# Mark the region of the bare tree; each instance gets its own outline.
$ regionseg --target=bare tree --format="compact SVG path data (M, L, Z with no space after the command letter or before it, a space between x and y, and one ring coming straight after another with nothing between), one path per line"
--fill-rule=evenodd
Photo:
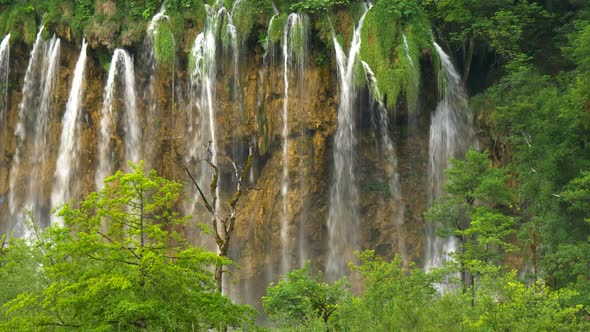
M237 216L237 204L244 193L251 189L245 187L244 183L252 163L252 149L250 148L247 160L244 165L240 166L233 160L229 160L233 167L235 177L237 181L235 191L230 197L228 203L228 209L225 211L219 207L217 190L219 177L219 166L212 163L213 155L211 149L211 140L206 146L207 154L207 158L200 162L206 162L213 173L213 176L210 185L210 197L208 198L199 184L190 171L188 163L176 162L183 167L186 173L197 190L207 210L211 215L211 224L214 238L219 250L219 257L228 258L228 252L230 240L235 227ZM224 264L220 261L215 268L215 278L217 282L219 293L222 289L223 269Z

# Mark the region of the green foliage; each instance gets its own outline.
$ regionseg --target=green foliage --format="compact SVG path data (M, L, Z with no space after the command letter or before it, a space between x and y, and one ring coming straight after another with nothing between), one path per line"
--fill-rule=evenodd
M165 20L160 20L158 24L156 32L154 38L154 54L156 61L160 64L167 66L173 66L174 64L176 53L176 45L172 31L169 23Z
M83 330L182 330L219 328L225 326L248 326L252 318L252 308L236 305L217 291L211 267L224 258L200 248L190 246L178 231L187 219L174 211L182 190L182 184L158 177L154 171L145 174L140 165L133 165L134 172L126 174L119 172L107 179L105 188L99 192L90 194L76 209L67 204L58 212L65 222L65 227L52 226L39 235L33 244L24 246L18 242L9 248L9 254L0 268L0 276L14 271L16 258L24 261L25 271L16 271L19 278L40 278L44 282L39 284L32 282L3 298L3 315L9 318L0 325L1 330L25 329L32 330L49 326L73 327Z
M369 327L375 331L434 331L435 326L442 329L452 330L456 323L451 321L459 318L451 316L452 309L449 307L448 318L445 322L441 321L436 322L432 319L435 314L437 292L433 286L434 278L418 269L408 269L402 267L401 260L397 257L390 262L386 261L375 255L373 251L367 251L359 254L361 264L352 268L361 275L363 292L361 296L347 303L339 309L334 319L335 330L352 331L360 331Z
M427 273L412 267L403 267L400 258L387 261L375 255L373 251L359 253L360 265L351 267L360 275L361 291L358 296L346 295L346 300L340 302L329 319L321 319L318 315L310 317L310 292L324 295L324 289L318 289L321 282L309 274L308 267L290 272L291 277L268 289L268 296L264 298L266 309L272 308L272 318L281 322L284 331L432 331L584 331L590 327L590 322L586 321L587 309L579 301L577 292L569 289L558 291L552 290L541 280L528 285L518 280L515 272L502 272L500 268L480 263L481 278L477 288L472 289L474 296L448 291L441 295L435 288L443 276L439 271Z
M429 23L416 1L408 0L403 1L381 0L374 5L367 13L361 34L362 41L361 48L361 58L369 64L376 76L377 86L382 95L387 101L387 107L392 108L396 106L398 97L402 94L406 96L410 111L414 111L416 109L420 79L420 49L430 47L431 35ZM404 41L404 34L407 41L407 49Z
M491 167L488 160L487 153L479 153L473 150L468 150L465 160L451 159L452 167L446 171L447 179L446 190L448 195L442 198L429 208L425 215L427 221L437 223L439 236L447 237L452 236L460 240L460 249L452 255L460 265L460 270L464 283L469 278L474 282L474 275L482 274L481 267L491 263L500 263L504 253L512 251L516 248L508 240L508 236L515 232L513 218L504 214L501 210L513 202L513 194L507 183L509 176L505 169ZM462 290L467 291L465 283Z
M317 14L331 10L336 7L343 7L348 5L352 0L304 0L300 1L296 1L290 5L290 12L300 12L304 13Z
M262 303L266 312L271 320L282 326L295 326L299 325L304 326L311 323L315 324L317 319L323 319L326 323L342 303L345 303L350 296L347 284L344 279L338 281L331 285L322 281L322 274L313 275L308 261L302 268L290 271L286 276L284 280L279 281L277 285L271 284L267 289L267 295L262 298Z
M589 266L585 254L590 227L586 220L589 213L583 209L584 201L577 198L583 196L586 170L590 169L587 139L590 134L590 117L587 106L590 99L590 86L583 66L556 79L540 74L531 65L519 61L511 63L509 73L495 86L487 90L484 95L492 112L489 118L497 141L510 145L512 153L512 164L518 185L519 195L522 199L525 209L521 212L528 224L526 238L531 238L530 232L538 232L538 240L533 241L539 258L540 272L553 287L562 287L578 282L578 276L590 273L586 267L581 271L580 267ZM566 270L565 266L572 267L576 266L574 270ZM572 36L572 42L579 40ZM576 54L568 53L575 58Z

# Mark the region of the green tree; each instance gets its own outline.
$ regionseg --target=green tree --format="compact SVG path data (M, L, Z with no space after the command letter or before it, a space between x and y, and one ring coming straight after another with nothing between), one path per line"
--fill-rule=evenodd
M501 209L510 205L513 199L513 194L507 183L509 176L506 170L501 168L491 167L486 152L477 152L471 149L467 152L465 160L451 159L452 167L446 171L447 181L446 188L447 194L434 204L425 214L426 220L430 222L436 222L439 226L439 235L446 237L452 236L459 240L459 252L452 254L459 264L464 292L473 282L473 273L488 263L498 262L504 252L509 251L514 248L506 239L508 235L514 232L514 222L513 218L504 214Z
M266 312L271 320L277 323L281 326L306 325L311 323L315 324L317 319L321 319L327 323L340 305L348 300L350 296L348 289L348 285L344 278L331 285L322 281L322 274L314 275L311 270L309 261L300 269L296 269L287 273L284 280L279 281L277 285L271 284L267 289L267 295L262 298L262 303Z
M374 331L454 331L459 330L459 323L461 319L460 306L454 304L455 298L449 298L444 301L445 310L441 310L443 302L440 301L440 296L435 287L435 282L440 279L438 275L425 273L422 269L403 268L401 260L398 256L391 261L387 261L375 255L374 251L369 250L359 254L361 265L351 267L353 271L358 272L361 277L363 293L359 296L348 302L339 309L334 320L335 331L361 331L367 329Z
M253 314L251 307L235 305L217 290L211 267L221 262L228 264L227 260L203 249L189 245L180 233L187 218L180 215L175 208L182 190L182 184L158 177L154 171L144 173L142 163L133 166L133 173L119 172L105 180L106 186L102 191L90 194L76 209L67 203L58 214L64 218L65 227L51 227L42 233L33 246L42 253L36 265L43 284L40 291L24 291L3 306L9 320L0 325L5 330L27 327L31 329L55 327L72 327L88 330L201 330L249 325Z

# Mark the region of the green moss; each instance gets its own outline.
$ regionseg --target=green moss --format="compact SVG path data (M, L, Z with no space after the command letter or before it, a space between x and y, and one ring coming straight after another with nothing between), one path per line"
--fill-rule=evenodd
M269 28L269 43L273 44L283 40L283 31L288 15L283 13L275 18Z
M169 66L173 64L175 60L176 48L174 37L170 24L165 20L161 20L157 27L157 31L155 35L154 46L154 55L156 60L158 64L165 65Z
M400 95L405 95L409 110L413 112L416 108L419 93L420 77L420 57L422 48L430 47L431 41L430 23L415 2L408 0L403 1L381 0L367 13L361 36L362 40L361 49L361 57L363 61L367 62L376 75L377 85L383 97L387 102L386 106L390 109L395 106ZM407 50L403 39L404 33L407 39Z

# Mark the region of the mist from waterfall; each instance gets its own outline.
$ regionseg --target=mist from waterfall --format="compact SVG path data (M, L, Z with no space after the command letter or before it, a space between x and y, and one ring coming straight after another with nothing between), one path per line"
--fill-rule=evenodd
M83 40L79 57L75 67L70 92L62 122L62 129L60 143L54 176L55 178L51 199L52 205L55 208L68 201L71 197L73 184L71 182L73 175L77 173L80 154L80 143L82 127L82 122L81 111L83 104L83 90L87 53L87 41ZM52 215L52 223L61 223L61 219L55 215Z
M114 144L112 140L112 133L118 126L117 116L119 112L115 113L116 96L116 92L122 90L123 92L124 116L122 120L124 156L124 161L119 168L123 168L127 160L137 164L140 161L142 154L141 132L137 113L135 79L133 63L127 51L120 49L115 49L111 62L108 76L104 91L100 127L99 150L98 159L99 163L95 178L96 187L101 190L104 186L104 179L113 173L114 167L118 161L115 155ZM116 78L122 74L120 90L117 89L117 82Z
M361 43L361 30L366 14L371 7L367 7L354 30L349 52L346 56L335 35L333 37L339 77L339 91L340 97L337 118L337 127L334 139L334 170L330 192L329 211L327 223L329 240L328 245L328 252L326 264L326 274L329 279L336 279L344 274L347 262L352 261L354 250L358 249L358 240L356 235L359 224L359 214L358 210L359 196L355 173L355 167L357 140L354 103L357 92L353 81Z
M429 194L428 201L430 207L444 192L443 186L445 182L444 171L450 166L449 158L462 158L470 145L475 144L474 137L473 120L468 105L468 100L460 76L454 67L450 58L437 43L433 43L441 62L442 78L445 83L441 99L431 117L429 144ZM436 235L436 227L431 224L427 224L427 244L424 269L428 270L435 267L440 267L449 259L449 253L457 251L458 245L456 238L441 238Z

